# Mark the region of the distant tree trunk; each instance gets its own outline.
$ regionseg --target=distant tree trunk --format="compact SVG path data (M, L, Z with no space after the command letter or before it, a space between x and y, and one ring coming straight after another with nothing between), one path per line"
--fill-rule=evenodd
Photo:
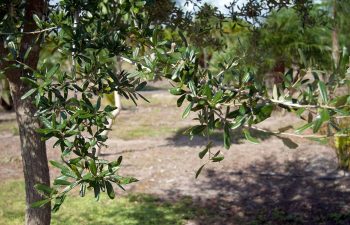
M332 38L332 55L333 61L336 67L338 67L340 55L339 51L340 47L339 48L338 30L338 24L336 20L337 20L337 0L333 0L333 13L332 11L333 17L333 21Z
M21 100L21 96L27 92L31 87L21 81L20 77L26 76L31 77L32 71L25 69L19 69L11 66L17 62L11 62L4 66L10 66L6 69L5 74L9 82L18 124L21 144L21 150L23 169L25 182L26 202L26 209L25 224L30 225L50 225L51 211L50 203L40 208L31 208L30 205L35 202L42 199L42 196L35 190L34 185L40 183L50 186L49 171L45 143L36 131L40 126L38 119L34 116L36 112L35 106L31 97ZM35 42L37 35L28 34L22 35L18 60L35 69L39 60L40 44ZM33 31L38 29L33 19L34 13L40 17L44 14L46 8L46 0L27 0L25 7L24 32ZM26 59L22 57L29 47L33 47ZM1 54L7 53L2 45L0 49Z
M114 91L113 96L114 94L114 106L118 108L112 112L112 118L108 118L108 123L107 128L110 129L112 128L113 124L113 122L119 114L122 108L121 97L117 91ZM116 71L116 74L120 73L122 70L122 61L120 56L117 56L116 61L115 67ZM101 153L101 146L97 146L97 145L95 146L96 150L96 156L99 156ZM101 133L101 135L102 135L108 136L109 130L106 130Z
M7 79L3 79L2 81L1 79L1 88L0 93L1 91L0 103L1 107L7 111L12 111L13 109L13 103L12 98L10 92L10 88L9 83Z

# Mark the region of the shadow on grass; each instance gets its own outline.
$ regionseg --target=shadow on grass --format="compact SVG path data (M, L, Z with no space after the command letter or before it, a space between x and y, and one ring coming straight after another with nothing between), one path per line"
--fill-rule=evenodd
M140 225L156 225L160 224L169 225L184 224L185 220L191 219L198 215L199 211L193 207L193 203L191 197L179 197L175 202L169 202L155 196L143 194L133 194L121 198L116 201L106 200L99 204L95 202L91 202L91 204L85 204L84 206L77 215L63 211L53 218L53 224L62 224L63 220L66 224L99 224L112 225L116 224L121 225L127 224ZM76 203L69 201L66 208L71 211L72 207L76 209L80 207ZM74 200L79 202L80 200L76 199Z
M247 166L240 171L217 172L213 170L204 170L200 176L196 188L196 193L203 193L195 197L186 197L176 188L182 185L177 183L173 188L169 189L163 197L141 194L132 194L108 201L104 195L98 203L89 195L83 199L77 196L69 197L59 212L53 215L52 224L62 224L69 225L73 224L126 225L162 225L185 224L190 220L193 225L231 225L235 224L254 225L295 225L299 224L312 225L345 225L350 224L350 208L349 204L350 198L350 176L341 176L337 173L321 176L320 172L325 165L331 163L328 159L314 160L310 163L296 160L285 163L278 163L275 157L270 157ZM0 186L0 224L23 224L24 216L24 193L23 181L5 183Z

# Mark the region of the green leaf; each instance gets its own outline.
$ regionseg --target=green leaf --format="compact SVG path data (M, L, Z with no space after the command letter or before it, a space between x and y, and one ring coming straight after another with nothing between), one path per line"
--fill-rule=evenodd
M327 109L323 109L321 110L320 111L320 117L323 122L325 122L329 120L330 118L329 111Z
M245 83L249 82L251 79L251 74L250 73L246 73L242 79L242 82Z
M221 90L217 92L213 97L212 101L214 105L218 103L221 99L223 95L223 91Z
M227 149L229 149L231 145L230 129L229 124L227 123L225 123L224 128L224 134L223 132L224 140L224 147Z
M28 47L24 55L23 59L26 60L28 58L29 54L32 49L32 46L31 46L29 47ZM22 78L22 77L21 76L21 78Z
M62 170L65 170L69 168L65 166L64 165L56 161L51 160L49 161L51 165Z
M185 93L185 91L180 88L177 87L169 89L169 92L173 95L181 95Z
M31 89L27 92L21 97L21 100L23 100L27 98L37 91L37 90L38 89L35 88Z
M38 88L38 85L35 80L31 79L27 77L21 77L20 79L25 83L30 85L31 86L36 88L37 86Z
M244 124L246 116L238 116L237 118L236 116L234 123L230 124L230 128L233 130L238 128L242 126Z
M99 96L96 103L95 108L96 112L97 111L100 109L101 103L101 96Z
M147 84L147 82L145 81L143 82L141 82L135 89L136 91L140 91L144 89L144 88Z
M119 179L119 184L129 184L135 182L139 181L138 180L138 179L131 177L122 177L120 178Z
M190 134L191 135L198 135L202 133L207 127L207 125L197 125L193 127L192 128Z
M35 185L34 186L34 187L37 191L42 193L46 195L50 195L55 192L55 190L46 185L42 184L37 184Z
M319 132L318 131L321 127L323 123L323 121L321 117L319 116L318 115L318 119L316 119L313 123L313 133Z
M300 127L295 130L295 133L299 134L303 132L312 126L313 126L313 123L308 123Z
M40 18L35 14L33 15L33 19L38 27L41 28L42 28L42 26Z
M195 176L196 180L200 174L202 170L206 164L203 164L197 171Z
M248 131L250 130L244 129L243 131L246 139L250 142L255 144L259 144L260 143L259 140L251 136L250 132Z
M66 139L65 138L64 143L68 148L72 148L73 147L73 143Z
M321 97L324 103L327 104L328 102L328 96L326 87L324 83L325 82L319 81L318 84L318 89L319 87Z
M45 205L51 201L50 197L49 199L45 199L41 200L35 202L30 205L32 208L37 208L41 207Z
M57 64L51 68L50 69L46 74L46 77L49 79L56 73L60 66L60 64Z
M41 115L40 120L44 125L46 128L52 129L52 124L51 123L46 117L42 116Z
M81 197L84 197L86 192L86 184L84 183L82 183L80 189L79 193Z
M64 186L71 185L71 182L68 181L63 179L55 179L53 183L55 185L63 185Z
M219 162L223 160L224 158L224 156L217 156L210 159L214 162Z
M196 88L193 81L189 81L188 86L190 90L193 94L194 96L198 95L196 93Z
M112 185L109 181L105 181L105 182L107 193L110 199L114 199L115 197L115 193Z
M206 146L204 150L202 150L199 154L199 158L202 159L203 159L203 158L207 153L212 146L213 143L211 142L209 142Z
M119 166L121 164L123 157L121 156L119 156L116 163L116 166Z
M182 95L177 101L177 106L180 107L181 107L181 106L184 101L186 97L186 95Z
M92 158L89 162L89 168L92 174L95 175L97 174L97 168L94 160Z
M192 108L194 103L192 101L186 108L184 111L183 115L182 116L183 119L187 117L189 114Z
M14 41L13 43L12 41L8 43L8 48L12 55L15 60L17 57L17 52L16 47L14 43Z
M93 176L91 173L89 173L85 174L82 178L84 180L92 180Z

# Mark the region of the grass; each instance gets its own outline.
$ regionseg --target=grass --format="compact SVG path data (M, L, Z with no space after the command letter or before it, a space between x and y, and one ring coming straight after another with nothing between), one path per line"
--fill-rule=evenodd
M14 135L18 135L19 133L17 124L15 120L11 121L6 121L0 122L0 132L9 133L13 134Z
M84 225L110 225L114 224L123 225L177 225L184 224L186 220L193 218L204 213L200 209L194 208L191 197L184 197L177 201L172 203L160 199L154 196L143 194L132 194L111 200L104 196L97 202L93 197L89 195L83 198L76 196L69 196L60 210L52 215L52 225L60 224L71 225L81 224ZM0 186L0 225L15 225L24 223L24 186L23 181L10 181Z
M142 125L138 125L127 127L125 126L123 129L117 130L113 132L113 136L125 140L132 140L146 138L152 138L159 137L168 136L177 132L177 129L173 127L164 125L156 127L155 127L149 124L143 124L145 125L140 124Z

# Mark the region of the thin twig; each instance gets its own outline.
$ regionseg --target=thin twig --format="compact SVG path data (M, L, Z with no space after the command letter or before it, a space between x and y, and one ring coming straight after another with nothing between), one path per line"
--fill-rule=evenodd
M331 109L333 110L338 108L332 106L326 105L306 105L289 102L288 102L277 100L272 99L264 97L260 95L256 95L252 97L255 97L262 100L277 104L279 104L291 107L298 108L316 109L319 108L327 109ZM228 90L233 91L244 95L248 95L250 94L246 91L235 88L222 86L221 88L225 90Z
M52 27L40 30L35 31L21 32L12 33L0 32L1 37L2 36L7 35L23 35L34 34L32 35L41 33L52 30L59 28L56 26L54 27Z
M250 126L249 128L263 132L272 134L277 135L291 136L301 138L321 138L338 137L345 137L349 136L345 134L341 134L325 135L317 135L311 134L313 135L307 135L291 133L275 131L272 131L265 129L253 126ZM248 126L249 125L245 125L243 126L248 128Z
M120 59L126 62L135 66L140 65L142 69L144 69L148 71L149 72L151 72L151 69L150 68L136 62L132 60L122 56L121 55Z

